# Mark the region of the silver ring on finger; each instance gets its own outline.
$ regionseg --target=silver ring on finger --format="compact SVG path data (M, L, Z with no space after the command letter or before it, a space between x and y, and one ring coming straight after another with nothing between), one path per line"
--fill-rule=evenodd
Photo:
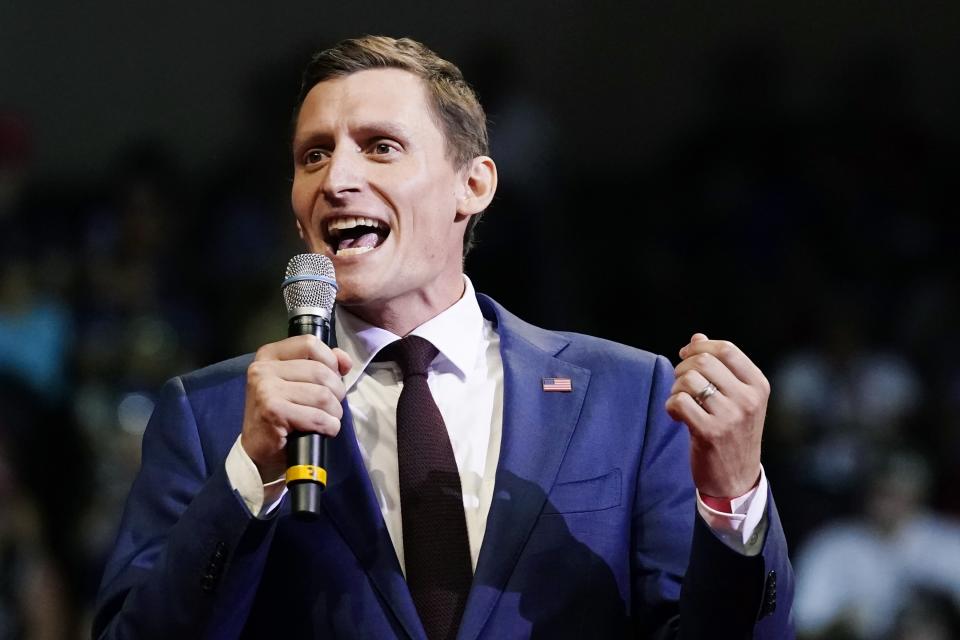
M717 386L712 383L708 381L708 383L694 398L698 405L702 406L706 400L717 392L718 390Z

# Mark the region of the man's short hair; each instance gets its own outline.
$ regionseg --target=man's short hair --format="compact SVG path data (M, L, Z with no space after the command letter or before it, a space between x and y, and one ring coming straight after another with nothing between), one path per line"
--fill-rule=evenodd
M307 95L314 86L325 80L343 77L359 71L382 68L395 68L411 72L423 81L429 96L428 102L445 138L448 157L459 170L476 157L489 154L486 116L474 90L466 81L458 67L438 55L420 42L407 38L396 39L384 36L365 36L360 38L347 39L314 55L304 71L294 114L295 120ZM482 213L471 216L465 231L462 254L466 256L473 244L474 229Z

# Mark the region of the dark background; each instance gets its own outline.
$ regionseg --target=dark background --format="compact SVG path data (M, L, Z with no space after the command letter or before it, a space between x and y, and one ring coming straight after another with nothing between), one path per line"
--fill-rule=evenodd
M298 251L289 204L289 115L309 53L349 36L374 33L418 38L461 67L486 106L502 184L466 266L476 285L530 321L552 328L591 333L668 355L672 360L694 330L735 341L765 370L773 385L764 456L795 558L815 532L843 518L887 535L898 527L869 518L877 469L904 468L913 492L897 523L926 508L949 525L960 511L955 470L960 459L956 210L953 196L960 129L960 9L951 2L704 2L444 4L287 2L274 9L262 3L170 3L149 7L120 2L43 4L14 0L0 4L0 453L0 637L72 637L85 633L91 602L137 460L141 432L164 379L283 337L284 317L278 286L287 258ZM960 588L937 584L947 598L930 597L950 634ZM842 614L830 628L809 628L810 637L863 637ZM914 638L901 615L888 637ZM925 583L904 586L912 603Z

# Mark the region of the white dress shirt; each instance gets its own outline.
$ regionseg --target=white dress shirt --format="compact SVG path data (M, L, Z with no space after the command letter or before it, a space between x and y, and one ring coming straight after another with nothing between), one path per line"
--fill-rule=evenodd
M465 275L465 293L454 305L410 332L429 340L440 351L428 370L428 384L445 422L459 470L472 565L475 571L493 494L502 433L503 403L503 367L499 349L500 340L491 322L482 316L471 281ZM336 311L336 344L350 356L355 366L344 378L348 402L361 455L402 568L404 563L396 436L396 405L404 380L396 363L372 362L378 351L401 337L371 325L339 307ZM759 485L750 492L732 502L733 514L715 511L696 498L701 516L725 544L742 554L755 555L761 551L765 533L766 479L762 472ZM252 513L264 518L278 504L285 490L281 479L264 485L254 464L242 447L238 437L226 460L228 477Z
M411 332L430 341L440 351L428 370L427 382L445 423L459 471L472 564L475 570L492 499L501 441L503 405L503 368L499 350L500 340L491 322L483 318L471 284L467 280L465 293L457 303ZM370 325L342 309L337 316L337 344L352 357L356 367L343 377L360 451L382 514L402 567L404 561L396 431L396 407L403 384L402 372L394 362L372 362L373 357L384 347L401 338L387 331Z

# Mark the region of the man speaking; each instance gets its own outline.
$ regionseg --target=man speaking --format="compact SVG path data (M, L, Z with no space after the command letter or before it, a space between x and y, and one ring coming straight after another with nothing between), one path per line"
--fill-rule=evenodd
M167 384L144 436L142 461L100 589L93 634L99 638L429 638L789 638L793 587L784 537L760 461L760 445L769 387L762 373L735 345L696 334L680 351L681 363L674 369L665 358L596 338L535 328L474 289L462 268L476 222L494 197L498 170L488 154L485 114L459 69L414 40L364 36L316 54L305 71L295 119L292 201L297 227L309 251L332 259L338 285L333 348L311 334L264 345L255 353L173 379ZM326 486L313 519L294 517L285 485L287 443L306 431L326 436Z

